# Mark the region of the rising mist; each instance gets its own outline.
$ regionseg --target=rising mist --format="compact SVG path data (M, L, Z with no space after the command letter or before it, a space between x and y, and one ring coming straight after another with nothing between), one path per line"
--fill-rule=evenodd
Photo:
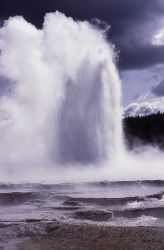
M44 27L40 30L20 17L13 17L6 21L0 31L0 75L9 82L9 91L0 97L0 159L1 181L66 181L96 179L109 179L142 178L145 172L148 179L150 171L139 167L149 163L146 158L147 154L153 155L146 149L144 156L134 154L130 155L126 150L123 142L122 123L121 93L120 82L115 62L114 46L110 44L106 40L104 32L95 27L88 22L75 21L58 12L45 15Z

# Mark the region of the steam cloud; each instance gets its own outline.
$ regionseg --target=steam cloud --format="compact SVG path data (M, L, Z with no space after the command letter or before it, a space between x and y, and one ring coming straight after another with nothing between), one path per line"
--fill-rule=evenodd
M42 30L39 30L31 24L27 22L21 17L14 17L9 19L0 30L0 48L1 52L0 61L0 74L6 82L10 82L10 90L8 94L4 93L0 99L0 135L1 139L0 146L1 150L0 163L2 169L11 173L18 173L18 168L20 174L26 170L27 173L32 172L41 166L48 172L48 166L52 168L57 165L70 164L77 164L81 165L102 163L104 161L111 161L117 158L117 151L121 146L122 130L121 125L120 92L120 84L117 72L114 63L114 55L112 47L105 41L104 34L87 22L75 22L72 18L68 18L63 14L58 12L46 15Z
M132 103L130 104L125 108L124 115L128 117L133 116L143 116L152 114L160 112L163 113L164 111L164 97L160 97L162 98L150 98L144 101Z
M0 30L0 74L6 87L0 96L0 162L1 180L10 182L39 181L51 182L58 181L83 181L101 179L115 180L124 179L136 179L161 177L163 172L163 159L160 153L155 149L148 149L143 153L139 155L134 154L130 155L125 151L122 140L121 111L120 99L121 99L120 83L114 61L113 47L105 40L103 32L95 28L87 22L79 22L67 17L63 14L56 12L47 14L41 31L21 17L14 17L9 19ZM158 154L159 163L155 161ZM69 165L68 169L62 165Z

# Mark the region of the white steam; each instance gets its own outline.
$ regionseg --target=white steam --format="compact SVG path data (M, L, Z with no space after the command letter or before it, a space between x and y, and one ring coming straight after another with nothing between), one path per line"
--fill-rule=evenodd
M59 181L85 181L103 179L110 180L152 178L164 178L164 172L162 166L163 159L160 153L153 149L147 150L143 153L130 155L125 152L122 141L121 108L120 102L121 96L119 77L114 62L114 55L112 46L107 43L102 33L87 22L77 22L61 13L58 12L46 15L43 27L40 31L21 17L14 17L9 19L0 30L0 76L6 79L6 83L10 83L10 90L7 94L7 87L0 97L0 168L1 174L0 181L7 181L11 182L26 181L30 182L41 181L50 182ZM154 161L158 155L159 162Z
M87 22L75 22L72 18L68 18L63 14L58 12L46 15L42 30L39 30L31 24L27 22L21 17L14 17L9 19L0 30L0 75L10 81L12 90L9 94L3 95L0 99L0 112L1 116L0 127L0 165L1 173L17 175L18 171L21 177L25 171L28 176L36 171L38 175L39 169L47 173L58 165L69 164L79 165L94 164L102 164L102 162L116 161L118 152L122 149L122 130L121 125L120 92L120 85L118 75L114 63L114 56L112 48L106 41L103 34Z

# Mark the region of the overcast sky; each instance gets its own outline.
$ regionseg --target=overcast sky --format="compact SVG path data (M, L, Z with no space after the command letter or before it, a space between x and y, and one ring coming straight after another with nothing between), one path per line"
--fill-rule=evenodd
M132 102L135 102L143 96L149 96L153 95L153 99L164 96L164 0L81 0L0 0L0 20L2 21L11 16L18 15L22 15L28 21L41 28L43 22L44 16L46 12L52 12L58 10L76 19L84 20L88 20L95 23L99 23L95 19L103 20L102 25L108 24L112 27L108 33L109 39L114 43L119 54L119 61L118 65L120 76L122 80L123 100L125 106Z

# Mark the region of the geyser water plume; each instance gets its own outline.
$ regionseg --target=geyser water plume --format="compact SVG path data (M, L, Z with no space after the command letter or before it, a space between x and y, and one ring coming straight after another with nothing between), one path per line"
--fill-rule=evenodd
M117 162L123 150L122 135L120 98L121 96L119 77L114 62L114 56L113 47L107 42L102 32L87 22L74 21L72 18L68 18L63 14L58 12L46 14L43 29L39 30L31 24L27 22L21 17L13 17L6 21L0 31L0 73L10 84L10 89L9 93L3 95L0 99L0 114L1 118L0 123L0 167L2 176L22 176L26 173L33 175L34 168L39 175L39 170L48 173L48 166L54 167L58 165L68 164L71 165L93 165Z

